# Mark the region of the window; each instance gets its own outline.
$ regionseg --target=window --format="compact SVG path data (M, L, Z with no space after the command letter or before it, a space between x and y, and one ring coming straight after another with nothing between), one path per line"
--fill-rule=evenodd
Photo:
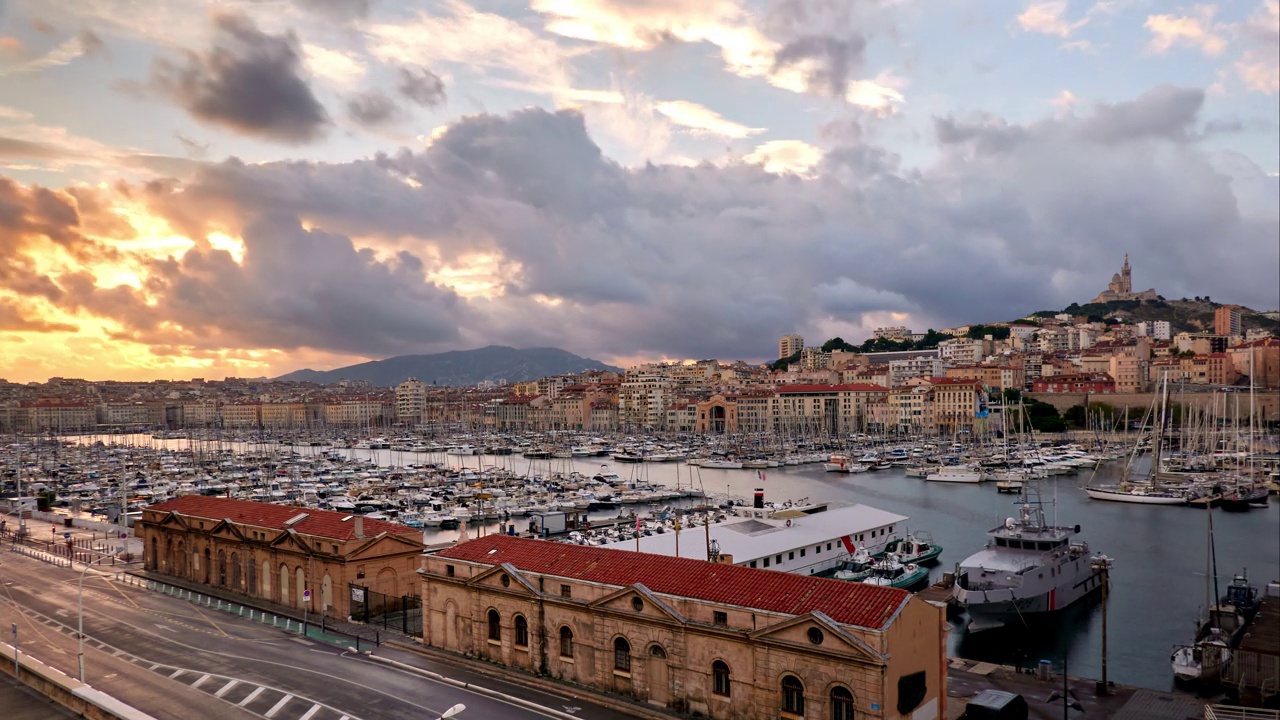
M795 555L794 551L792 551L788 553L788 560L793 560L795 559Z
M497 610L493 609L488 611L488 640L501 640L500 616Z
M516 615L514 622L515 633L514 644L520 647L528 647L529 643L528 621L522 615Z
M730 670L726 663L717 659L712 665L713 693L720 696L727 697L731 696L730 675Z
M820 628L812 627L807 630L807 636L810 642L816 645L820 645L824 641L824 636Z
M753 560L749 562L749 567L753 568L757 568L757 561Z
M567 598L571 597L571 586L566 584L560 584L560 596Z
M781 554L779 554L775 556L775 562L779 564L783 563L782 562L782 558Z
M446 565L445 569L445 573L447 577L455 577L455 565Z
M721 625L727 625L727 612L721 611L713 611L713 620L714 624Z
M624 637L620 637L614 640L614 671L630 673L631 668L630 645Z
M559 652L561 658L573 658L573 631L567 626L560 627L560 645Z
M796 716L804 716L804 687L800 680L791 674L783 677L781 684L782 696L782 712Z
M643 611L644 607L643 600L639 596L633 597L631 602L632 606L635 611L639 612Z
M815 547L815 553L816 553L820 554L822 551L822 547L823 546L819 545Z
M800 551L800 555L802 558L805 557L806 553L806 549L802 548Z
M667 655L664 648L662 646L655 644L650 647L650 656L661 659L666 659Z
M504 587L510 587L511 580L509 576L505 574L501 576L501 585Z
M854 699L852 694L848 689L838 686L831 690L830 698L831 714L831 720L854 720Z
M764 558L763 559L763 567L766 568L770 567L770 558L766 557Z

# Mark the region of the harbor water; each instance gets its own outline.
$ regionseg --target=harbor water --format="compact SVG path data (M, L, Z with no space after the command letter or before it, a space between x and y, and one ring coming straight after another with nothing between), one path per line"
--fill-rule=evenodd
M1056 476L1040 482L1046 517L1051 524L1082 527L1075 540L1088 542L1091 554L1105 554L1114 560L1108 602L1108 680L1161 690L1173 685L1169 659L1173 645L1190 641L1213 581L1206 577L1208 514L1213 515L1219 593L1235 574L1246 570L1251 583L1260 587L1280 577L1280 498L1273 497L1269 505L1242 514L1178 506L1156 506L1090 500L1081 488L1092 474L1084 469L1078 475ZM341 450L348 457L389 465L435 462L476 469L495 466L534 476L576 471L589 476L608 469L624 479L699 490L715 500L750 498L755 488L764 488L767 501L799 500L862 503L910 517L908 529L927 532L945 549L932 574L934 580L985 544L987 531L1017 515L1017 496L996 493L995 484L937 483L906 477L900 468L856 474L824 473L820 464L778 467L762 471L699 468L679 462L624 464L601 458L531 460L518 456L450 456L389 450ZM1066 658L1072 675L1099 678L1102 671L1102 607L1097 596L1065 611L1045 626L996 630L970 635L958 620L952 621L949 654L1000 663L1033 665L1044 659L1059 667ZM1124 460L1101 465L1094 480L1102 485L1119 477ZM427 531L428 542L457 539L458 530ZM183 450L186 441L138 439L143 442ZM471 532L498 532L497 521ZM645 513L657 508L639 506L621 511ZM618 511L592 513L592 519L617 515ZM297 448L301 454L317 453L325 448ZM224 443L235 450L263 450Z

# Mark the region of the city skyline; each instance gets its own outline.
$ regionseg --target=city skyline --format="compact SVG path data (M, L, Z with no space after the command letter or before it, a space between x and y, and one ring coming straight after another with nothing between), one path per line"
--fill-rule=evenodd
M0 377L22 382L56 376L107 379L262 376L493 344L560 347L616 365L716 356L768 360L780 336L866 338L879 326L935 327L1004 320L1093 298L1130 253L1136 289L1152 287L1169 299L1200 294L1266 311L1280 305L1280 143L1280 1L1177 6L1129 0L925 4L911 0L805 2L534 0L527 8L492 2L156 1L140 11L128 2L0 2L0 187Z

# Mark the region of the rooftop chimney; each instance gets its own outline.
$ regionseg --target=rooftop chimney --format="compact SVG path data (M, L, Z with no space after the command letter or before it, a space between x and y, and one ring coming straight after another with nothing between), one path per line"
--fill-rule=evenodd
M364 520L363 516L357 515L354 519L354 534L355 538L360 539L364 538Z

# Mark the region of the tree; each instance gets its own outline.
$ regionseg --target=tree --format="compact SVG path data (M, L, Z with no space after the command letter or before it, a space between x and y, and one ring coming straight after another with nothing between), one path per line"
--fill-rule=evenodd
M841 351L852 352L858 349L844 340L840 337L836 337L821 345L822 352L827 353L835 351Z

